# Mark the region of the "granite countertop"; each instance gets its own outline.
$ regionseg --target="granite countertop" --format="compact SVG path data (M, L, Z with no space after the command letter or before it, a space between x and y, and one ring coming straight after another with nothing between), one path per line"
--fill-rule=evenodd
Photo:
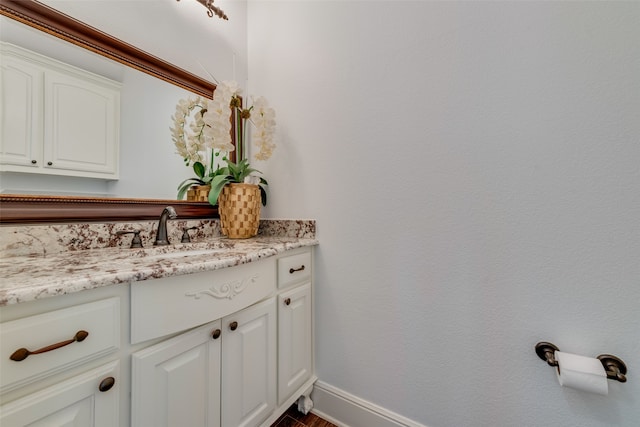
M157 278L176 276L225 268L260 260L295 248L317 245L314 233L283 233L285 236L263 233L251 239L229 239L218 235L196 240L192 243L163 246L146 246L141 249L130 249L123 246L11 256L3 256L0 260L0 307L107 286ZM23 236L24 230L17 230L16 236Z
M250 239L238 240L218 238L203 245L198 243L192 245L191 253L183 252L184 256L176 256L175 248L167 247L154 247L146 249L129 249L113 248L66 252L45 256L32 256L7 258L0 260L0 270L4 273L0 285L0 306L14 304L106 286L150 279L174 276L214 270L230 267L270 257L288 250L317 244L316 239L284 237L259 237Z

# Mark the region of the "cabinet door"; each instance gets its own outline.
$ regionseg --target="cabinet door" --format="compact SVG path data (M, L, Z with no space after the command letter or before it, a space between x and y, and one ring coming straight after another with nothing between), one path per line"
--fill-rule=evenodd
M82 176L106 177L117 178L119 127L119 92L86 78L52 70L46 70L44 88L45 86L44 159L44 167L48 169L72 171L82 171Z
M42 126L38 125L42 122L43 100L43 73L41 69L29 63L12 56L3 54L0 75L1 86L0 97L0 163L4 165L12 165L36 168L42 164Z
M27 426L32 427L110 427L118 425L119 421L118 404L119 399L118 366L117 361L85 373L0 407L0 425L7 427ZM104 380L109 378L116 379L114 384L109 390L99 391Z
M257 426L268 417L275 408L276 400L276 313L275 298L271 298L223 319L222 385L222 426L244 427Z
M152 426L159 427L187 426L192 427L220 427L220 321L218 320L138 352L132 356L132 427Z
M278 395L280 405L311 376L312 370L312 321L311 284L307 283L282 294L278 298Z

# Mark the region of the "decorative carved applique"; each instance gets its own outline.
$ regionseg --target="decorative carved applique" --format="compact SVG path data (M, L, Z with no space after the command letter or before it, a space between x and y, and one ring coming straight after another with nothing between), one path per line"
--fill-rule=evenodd
M237 295L243 292L251 283L255 283L258 279L258 275L253 275L253 276L216 285L206 289L186 293L185 296L192 297L199 300L203 295L207 295L217 299L232 299Z

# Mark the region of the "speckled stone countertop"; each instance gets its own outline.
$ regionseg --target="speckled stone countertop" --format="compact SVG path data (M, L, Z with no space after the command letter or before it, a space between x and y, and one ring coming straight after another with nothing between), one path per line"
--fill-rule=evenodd
M170 235L170 242L179 242L183 228L196 227L192 234L192 243L178 243L168 246L155 246L143 235L144 249L129 249L130 235L124 245L121 238L113 239L114 231L130 229L148 224L97 224L0 227L0 306L15 304L106 286L220 269L259 260L296 248L319 244L315 237L315 220L262 220L258 236L248 239L229 239L220 235L217 220L187 221L179 227L172 227L177 231ZM77 249L78 242L91 240L93 244Z

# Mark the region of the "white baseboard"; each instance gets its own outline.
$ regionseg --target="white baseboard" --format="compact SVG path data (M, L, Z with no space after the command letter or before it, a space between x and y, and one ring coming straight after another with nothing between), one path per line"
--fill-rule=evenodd
M421 424L346 392L321 381L316 381L311 395L314 405L312 412L326 420L341 427L427 427Z

